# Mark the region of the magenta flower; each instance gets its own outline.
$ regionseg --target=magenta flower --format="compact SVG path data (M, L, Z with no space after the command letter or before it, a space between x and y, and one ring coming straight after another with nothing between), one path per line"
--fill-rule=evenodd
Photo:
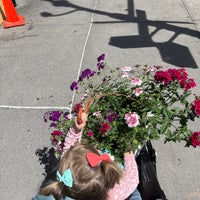
M200 100L196 99L193 103L192 106L192 110L194 113L195 114L198 116L200 116Z
M61 136L63 133L62 132L58 130L54 130L51 134L53 136Z
M100 130L101 134L105 134L106 132L110 130L110 125L107 123L102 123L99 130Z
M140 118L139 115L136 114L136 112L129 112L131 113L127 113L125 116L125 119L128 126L129 127L131 128L134 127L138 126L140 122L139 123Z
M184 68L178 69L170 69L172 68L169 69L166 71L170 73L173 80L182 81L182 80L186 80L188 76L188 75L185 70Z
M82 106L80 103L79 103L75 104L75 106L73 108L73 112L78 113L80 109Z
M186 90L186 91L196 86L196 84L194 80L195 79L188 79L186 80L182 80L179 82L180 86Z
M169 84L172 80L171 74L169 72L165 71L157 71L154 77L157 82L162 82L164 84Z
M194 147L199 146L200 146L200 131L198 132L193 132L190 138L191 142Z
M87 133L87 135L90 139L94 134L92 130L91 130L90 129Z

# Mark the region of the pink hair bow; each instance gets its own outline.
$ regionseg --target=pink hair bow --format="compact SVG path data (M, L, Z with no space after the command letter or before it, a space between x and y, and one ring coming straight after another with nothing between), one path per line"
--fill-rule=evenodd
M106 160L111 161L110 157L107 153L106 155L105 153L100 156L94 153L87 153L86 156L87 160L91 167L94 167L101 163L101 162Z

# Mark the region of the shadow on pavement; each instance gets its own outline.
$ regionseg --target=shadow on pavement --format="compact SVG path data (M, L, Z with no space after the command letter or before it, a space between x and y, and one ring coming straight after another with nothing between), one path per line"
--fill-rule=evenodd
M56 180L56 171L58 163L58 159L55 157L54 152L54 148L47 149L49 148L45 147L42 149L38 149L35 151L36 157L37 155L40 163L40 165L44 165L44 169L46 171L42 174L45 176L44 182L43 180L42 185L46 183L49 180Z
M121 23L134 23L138 24L139 35L124 36L110 37L110 40L108 44L119 48L143 48L154 47L158 49L161 57L164 62L180 67L198 68L198 67L188 47L180 44L175 43L174 41L179 35L183 34L200 39L200 32L192 29L178 26L173 24L195 24L191 22L171 21L148 20L146 16L146 12L142 10L134 9L134 0L127 0L127 15L118 13L107 12L99 10L95 10L77 5L74 4L69 1L61 0L42 0L52 3L53 6L60 7L66 7L74 9L67 12L54 15L53 13L46 12L42 12L40 16L47 17L53 17L70 14L79 11L83 11L97 14L107 16L111 18L116 19L116 21L110 21L92 22L98 24ZM172 37L168 41L162 42L154 42L152 38L161 30L169 31L173 33ZM149 33L149 26L156 28L153 32Z

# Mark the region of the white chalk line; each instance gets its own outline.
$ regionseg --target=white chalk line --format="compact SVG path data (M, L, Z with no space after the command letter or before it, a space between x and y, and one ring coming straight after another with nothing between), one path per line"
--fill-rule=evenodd
M0 105L0 108L9 109L25 109L40 110L38 109L43 110L47 109L52 110L71 110L71 108L69 107L63 107L57 106L59 107L53 106L16 106L4 105Z
M93 8L93 11L91 17L90 24L87 34L86 39L84 44L81 58L79 66L79 68L77 76L77 81L80 75L82 65L84 56L85 54L85 52L88 41L91 31L94 19L94 16L95 12L94 12L96 9L98 0L96 0L95 4ZM73 93L72 102L74 102L75 96L75 92Z
M196 30L199 31L199 29L195 21L196 21L195 17L193 15L189 6L185 0L182 0L182 2L188 14L191 19L191 20L193 23Z
M0 105L0 108L9 109L35 109L33 110L41 109L60 110L70 110L71 112L72 108L73 107L64 107L48 106L20 106L4 105ZM84 44L82 53L77 76L77 81L80 75L82 65L84 56L85 54L85 52L88 41L91 31L94 19L94 16L95 12L94 12L96 9L98 0L96 0L95 4L93 8L93 12L91 16L90 24L87 34L86 39ZM75 93L74 91L72 98L72 102L74 102L75 97Z

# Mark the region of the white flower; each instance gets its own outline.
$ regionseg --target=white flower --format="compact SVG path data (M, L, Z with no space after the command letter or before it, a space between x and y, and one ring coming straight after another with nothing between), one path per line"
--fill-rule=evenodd
M142 80L136 77L137 78L133 78L131 81L132 86L133 85L138 85L139 86L144 82Z
M121 77L124 78L128 78L128 73L126 72L122 72Z
M133 94L136 96L138 96L143 93L143 89L141 88L137 88L133 90Z
M155 66L150 66L147 68L147 72L151 72L155 71L156 67L155 69Z
M147 117L153 117L154 115L154 113L153 115L151 111L147 113Z
M84 94L81 99L82 101L88 97L88 95Z
M120 69L124 72L128 72L131 71L131 67L127 66L125 66Z
M99 111L97 111L93 113L93 116L97 116L97 117L101 116L101 112Z

